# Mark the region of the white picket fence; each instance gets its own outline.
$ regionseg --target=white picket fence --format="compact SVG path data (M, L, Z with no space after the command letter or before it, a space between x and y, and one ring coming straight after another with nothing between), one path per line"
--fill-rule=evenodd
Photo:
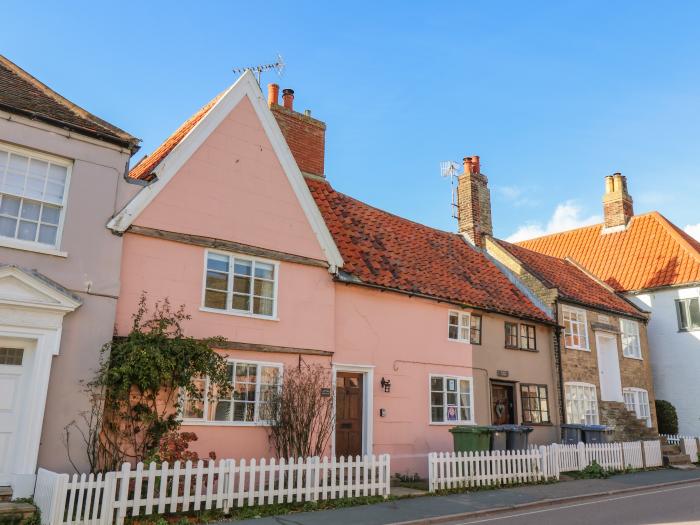
M544 473L541 467L542 459L540 451L536 449L515 451L488 451L448 453L442 452L429 454L429 485L430 491L446 489L531 482L544 479Z
M493 451L449 453L430 453L429 458L429 487L430 491L491 485L503 485L529 482L548 479L559 479L561 472L581 471L594 462L606 470L619 471L628 468L640 468L662 466L662 460L660 441L636 441L636 442L565 445L554 444L518 451Z
M693 436L675 435L660 435L665 438L670 445L677 445L681 447L682 452L689 455L692 462L694 463L698 462L698 450L699 452L698 442L699 438Z
M126 462L120 471L94 475L77 475L58 474L42 469L38 473L35 500L41 511L43 525L122 525L127 516L132 516L218 509L226 513L237 507L321 500L365 496L388 496L390 492L390 455L362 456L332 459L315 457L284 460L232 460L187 462L182 465L178 460L171 466L165 461L162 465L138 463L135 470Z

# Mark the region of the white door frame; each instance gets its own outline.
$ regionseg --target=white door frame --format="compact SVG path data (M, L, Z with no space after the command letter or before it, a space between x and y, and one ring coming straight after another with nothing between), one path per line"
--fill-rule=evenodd
M334 458L336 445L335 441L336 435L335 423L336 405L336 381L338 372L353 372L363 374L363 407L362 422L363 426L362 437L362 451L363 455L371 455L373 448L373 399L374 365L365 365L345 364L333 363L332 380L333 412L334 416L331 443L331 453Z
M624 400L622 393L622 385L620 371L618 338L617 334L605 332L596 331L595 335L596 339L596 344L600 389L600 401L614 401L623 402ZM615 351L615 357L614 362L615 366L615 370L608 370L606 367L606 373L613 373L617 370L617 383L620 388L615 388L616 385L612 385L612 389L617 391L612 396L607 391L610 383L606 381L605 394L604 396L604 380L602 374L603 368L601 365L601 349L603 340L607 343L611 343Z
M39 274L13 266L1 266L0 271L0 340L24 340L28 347L33 347L33 358L31 364L23 373L27 374L31 387L24 392L20 410L21 427L14 438L14 446L9 452L11 458L9 482L15 497L27 497L33 494L39 447L51 366L53 356L59 354L63 317L80 306L80 300ZM58 441L62 436L51 436Z

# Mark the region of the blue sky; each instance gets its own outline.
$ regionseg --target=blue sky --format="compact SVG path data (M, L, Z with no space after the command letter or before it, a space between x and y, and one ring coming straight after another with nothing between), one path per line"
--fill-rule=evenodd
M3 19L17 22L2 25L0 52L73 101L143 139L142 153L147 153L198 108L236 79L232 67L269 62L280 52L288 65L282 79L271 73L262 78L296 90L295 108L308 108L327 124L326 175L338 190L395 213L432 226L452 231L449 182L439 176L439 161L478 154L491 185L495 234L505 238L517 232L533 234L599 220L604 176L619 170L627 176L637 213L657 209L680 226L695 225L700 236L698 140L700 136L700 4L676 2L671 7L649 2L352 2L348 3L274 2L44 2L4 0Z

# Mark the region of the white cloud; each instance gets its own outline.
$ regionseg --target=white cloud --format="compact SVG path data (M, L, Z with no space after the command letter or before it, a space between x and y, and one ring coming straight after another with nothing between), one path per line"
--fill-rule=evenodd
M519 227L513 234L505 239L510 242L516 242L558 232L595 224L602 222L602 218L598 215L592 215L588 217L581 217L582 209L574 201L570 200L563 203L558 204L552 216L544 227L541 223L534 222L526 224Z
M507 201L516 206L535 206L539 203L528 195L534 194L534 191L514 186L497 186L496 191Z
M700 223L696 223L698 224L690 225L686 225L684 229L684 231L693 237L697 240L700 241Z

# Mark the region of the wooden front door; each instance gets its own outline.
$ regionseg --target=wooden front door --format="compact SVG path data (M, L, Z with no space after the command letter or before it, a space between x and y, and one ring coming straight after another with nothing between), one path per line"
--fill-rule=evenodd
M363 374L351 372L338 372L336 378L336 423L335 446L336 456L362 455L363 415Z
M492 384L492 421L494 425L515 424L515 419L514 390L512 385L500 384Z

